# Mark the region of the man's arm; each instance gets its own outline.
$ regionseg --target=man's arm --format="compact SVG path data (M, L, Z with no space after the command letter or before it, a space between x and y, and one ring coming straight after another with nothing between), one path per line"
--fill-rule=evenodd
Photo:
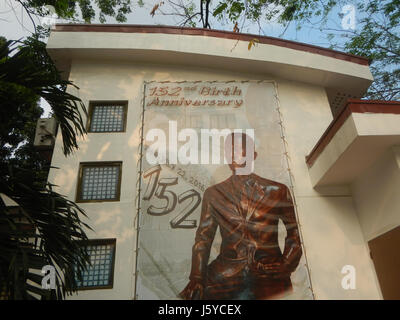
M299 262L302 255L301 243L295 213L293 201L288 188L285 186L282 196L281 213L281 219L285 226L287 231L287 235L285 241L285 245L283 255L286 267L290 273L294 271L297 267Z
M282 261L264 264L260 262L257 267L270 276L278 278L290 276L290 275L297 267L302 254L301 244L299 234L293 203L289 190L285 185L280 188L279 202L277 205L279 209L279 217L284 224L287 231L287 235L285 241L284 251L282 255Z
M192 249L192 264L189 284L186 287L179 295L184 299L202 299L204 286L205 284L207 273L207 267L212 243L214 239L215 233L218 225L212 213L210 191L207 189L204 194L202 204L200 223L196 233L195 243Z

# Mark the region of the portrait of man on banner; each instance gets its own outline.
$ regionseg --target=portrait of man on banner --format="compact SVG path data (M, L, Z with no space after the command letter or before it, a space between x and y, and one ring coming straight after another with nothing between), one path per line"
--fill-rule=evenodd
M202 201L201 215L192 250L192 262L189 282L179 295L183 299L279 299L292 292L291 275L298 266L302 254L301 243L292 198L288 187L281 183L259 176L252 172L240 172L243 167L252 167L257 157L253 139L244 133L233 133L225 138L225 156L228 160L231 176L223 182L210 186L204 193ZM219 255L213 261L209 261L211 247L218 227L222 238ZM278 223L280 219L284 224L287 234L282 253L278 243Z
M284 139L283 119L280 112L276 87L272 81L231 81L225 82L189 81L182 83L164 83L152 82L145 86L144 97L143 148L139 224L136 291L139 299L224 299L313 299L306 259L301 238L301 231L297 218L290 166Z

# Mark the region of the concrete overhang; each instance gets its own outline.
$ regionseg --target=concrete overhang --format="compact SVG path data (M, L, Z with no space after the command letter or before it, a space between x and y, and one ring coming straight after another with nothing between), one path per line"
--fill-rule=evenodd
M75 59L97 59L177 65L223 69L248 73L262 74L295 81L303 82L325 87L331 104L335 110L343 105L348 98L360 98L372 82L373 78L366 58L306 44L270 37L204 29L156 26L114 25L59 24L53 28L47 45L47 50L61 70L68 72L71 61ZM254 46L249 50L249 42L256 39Z
M389 148L396 145L400 145L400 102L396 101L379 101L357 100L350 99L346 105L342 110L335 118L320 139L306 159L312 184L314 187L325 186L350 184L366 170L370 166Z

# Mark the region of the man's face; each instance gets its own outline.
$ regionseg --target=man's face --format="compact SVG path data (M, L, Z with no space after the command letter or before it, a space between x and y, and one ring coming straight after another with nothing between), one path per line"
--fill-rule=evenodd
M233 134L228 136L225 143L225 155L227 159L230 169L237 174L242 175L247 175L253 172L253 164L256 157L258 153L255 152L253 139L245 134Z

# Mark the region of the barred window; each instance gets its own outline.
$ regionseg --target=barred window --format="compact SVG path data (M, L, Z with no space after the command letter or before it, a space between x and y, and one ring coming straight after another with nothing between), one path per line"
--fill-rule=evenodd
M85 163L81 164L79 178L77 200L78 202L93 201L115 201L119 200L121 179L121 170L122 162L104 162L102 163Z
M127 104L126 102L117 102L113 103L109 102L102 103L96 102L90 103L89 112L88 132L121 132L125 131L126 116Z
M93 289L112 288L113 286L114 269L116 245L116 239L97 239L95 240L89 240L85 246L90 257L91 265L87 266L86 270L82 272L82 281L76 276L77 285L79 289Z

